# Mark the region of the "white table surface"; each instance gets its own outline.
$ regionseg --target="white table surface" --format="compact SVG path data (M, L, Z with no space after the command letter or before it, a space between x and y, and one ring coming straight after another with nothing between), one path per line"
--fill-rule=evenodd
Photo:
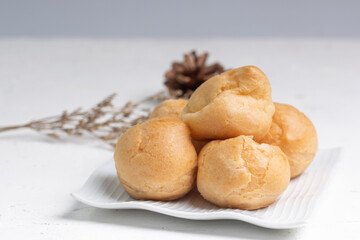
M218 60L228 68L246 65L256 65L266 73L272 84L274 101L292 104L307 114L314 123L318 132L320 148L344 146L343 158L336 168L320 202L306 227L289 230L269 230L238 221L223 220L219 221L195 221L179 219L150 212L137 210L103 210L83 205L72 198L69 194L80 188L92 171L112 157L112 150L102 143L90 138L84 139L69 138L63 141L57 141L28 130L22 130L0 134L0 239L198 239L360 239L360 161L359 157L360 83L360 39L203 39L181 40L131 39L108 40L103 39L0 39L0 126L22 123L37 118L57 114L66 109L74 109L79 106L89 107L114 91L119 94L116 103L121 104L128 100L137 100L162 89L163 74L169 67L172 60L181 58L183 52L193 49L207 50L211 53L210 61Z

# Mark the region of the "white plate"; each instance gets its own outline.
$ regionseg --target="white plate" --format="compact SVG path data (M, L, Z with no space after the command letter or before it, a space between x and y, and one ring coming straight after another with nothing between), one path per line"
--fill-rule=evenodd
M304 225L314 205L326 183L330 172L334 165L340 157L341 148L321 149L317 154L310 167L299 177L291 181L287 189L276 202L266 208L252 211L220 208L204 200L195 189L190 193L179 200L167 202L155 201L142 201L131 198L126 192L119 182L116 173L114 162L110 161L103 166L94 171L85 184L78 192L71 195L81 202L94 207L112 209L142 209L156 212L180 218L202 220L221 219L230 219L239 220L267 228L280 229L294 228Z

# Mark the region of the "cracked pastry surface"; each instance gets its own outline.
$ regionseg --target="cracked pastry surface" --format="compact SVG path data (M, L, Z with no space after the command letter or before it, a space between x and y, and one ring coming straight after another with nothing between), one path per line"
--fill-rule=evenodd
M264 73L258 68L254 66L246 66L225 72L211 78L201 85L193 94L184 109L181 116L182 120L190 127L193 139L225 139L242 135L252 135L256 141L263 138L270 128L272 117L275 109L272 101L270 84Z
M245 136L241 136L225 140L216 140L209 143L202 149L199 155L198 162L197 187L202 196L209 201L221 207L227 207L251 210L265 207L274 202L277 198L288 186L290 179L290 169L288 161L285 155L278 147L266 144L258 144L249 137Z
M190 131L184 122L177 118L169 117L158 117L132 127L119 138L114 155L115 164L120 182L131 196L138 199L167 200L173 200L181 197L190 191L194 185L197 163L197 155L194 147L191 142Z
M269 144L279 146L287 156L290 166L292 178L299 176L311 163L318 149L318 143L317 134L314 126L310 120L301 112L291 105L285 104L275 103L275 112L270 130L260 142Z

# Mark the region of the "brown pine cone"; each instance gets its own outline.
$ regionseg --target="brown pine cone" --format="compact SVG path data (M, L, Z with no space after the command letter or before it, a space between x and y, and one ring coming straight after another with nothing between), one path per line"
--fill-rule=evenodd
M165 77L166 79L165 84L168 88L170 95L175 98L189 98L193 92L198 87L204 82L213 76L224 72L224 69L222 65L218 63L215 63L207 66L206 61L208 57L208 53L203 53L202 55L198 56L195 51L190 52L192 53L185 54L183 62L172 62L172 69L166 72Z

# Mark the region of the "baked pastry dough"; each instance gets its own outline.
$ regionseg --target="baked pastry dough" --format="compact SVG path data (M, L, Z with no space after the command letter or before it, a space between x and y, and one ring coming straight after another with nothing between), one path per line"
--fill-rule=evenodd
M159 104L152 112L149 117L151 120L151 118L155 118L160 116L164 116L175 117L180 118L182 112L184 108L188 101L185 99L173 99L169 100L166 100ZM199 153L202 148L209 141L205 140L194 140L193 138L192 142L195 148L197 153Z
M288 158L291 170L291 177L293 178L301 174L309 165L313 159L318 149L318 141L315 128L311 121L301 112L291 105L275 103L275 112L270 130L260 142L266 143L279 146Z
M194 185L197 163L197 155L194 147L191 142L190 131L184 122L177 118L167 117L158 117L134 126L127 131L119 138L114 155L115 163L119 179L126 191L133 197L137 199L168 200L173 200L181 197L190 191Z
M258 68L254 66L247 66L228 71L213 77L208 80L195 90L188 103L183 110L181 119L190 127L193 139L225 139L242 135L251 135L256 140L262 139L270 128L272 116L274 112L274 107L271 96L271 86L265 74Z
M198 161L197 187L202 196L209 201L221 207L235 208L252 210L262 208L267 206L274 202L279 195L287 188L290 180L290 169L288 161L285 154L278 147L266 144L259 144L254 141L248 136L241 136L225 140L214 140L207 144L201 151L199 155Z
M184 99L173 99L169 100L166 100L161 103L157 106L155 108L150 115L149 118L153 118L161 116L165 116L174 117L180 118L181 113L183 110L188 101Z

